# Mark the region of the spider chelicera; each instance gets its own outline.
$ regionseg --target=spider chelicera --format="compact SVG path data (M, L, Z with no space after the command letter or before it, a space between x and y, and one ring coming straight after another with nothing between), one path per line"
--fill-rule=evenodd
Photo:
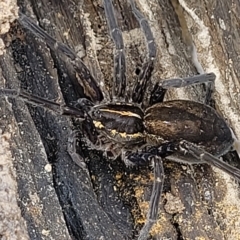
M152 192L147 220L139 235L139 239L146 239L152 226L157 219L159 203L162 191L164 179L164 172L162 161L166 157L176 160L185 161L190 164L197 163L207 163L217 167L236 177L240 177L240 171L217 158L229 151L234 142L230 129L222 118L213 108L197 102L181 100L163 102L164 94L168 88L185 86L214 81L216 76L212 73L199 75L187 78L163 80L155 85L150 94L148 106L141 106L145 91L149 85L155 57L157 52L153 35L147 21L141 12L135 7L134 2L130 1L132 10L142 29L146 39L148 50L148 60L144 63L138 79L134 86L130 100L125 97L127 83L125 74L126 64L122 34L117 24L111 0L104 0L104 7L110 33L116 48L114 56L114 81L112 99L103 99L104 94L101 90L100 84L95 80L88 69L72 50L65 45L56 41L24 15L20 13L20 21L23 25L45 41L52 49L63 53L70 58L75 69L81 80L81 84L84 89L87 98L80 99L76 107L60 105L56 103L30 94L26 92L7 89L0 90L1 96L16 97L51 110L59 114L73 116L82 120L82 128L88 140L89 147L104 150L107 156L115 159L120 156L127 166L135 166L148 164L153 162L154 168L154 184Z

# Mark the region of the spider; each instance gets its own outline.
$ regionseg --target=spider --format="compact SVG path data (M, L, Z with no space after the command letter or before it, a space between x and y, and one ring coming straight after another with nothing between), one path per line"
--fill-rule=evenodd
M152 226L157 219L159 203L164 180L164 172L161 160L167 157L176 156L190 163L208 163L218 167L236 177L240 177L239 170L219 160L218 157L226 153L233 144L233 138L229 128L223 119L219 116L215 110L208 106L197 102L179 100L162 102L167 88L180 87L207 82L216 80L213 73L199 75L189 78L164 80L156 84L150 95L149 106L140 107L146 88L149 83L156 53L154 39L147 21L141 12L135 7L134 2L130 1L133 13L141 26L146 38L149 53L147 62L143 66L139 78L134 87L131 102L124 98L127 84L125 74L126 67L125 60L123 40L115 18L112 2L105 0L104 7L109 29L116 48L114 57L115 83L113 87L113 97L109 103L109 99L103 100L103 94L97 82L87 68L71 49L64 45L57 42L21 13L20 22L38 36L45 40L50 47L67 55L71 60L82 82L87 99L80 99L76 107L64 106L30 94L26 92L5 89L0 91L1 96L18 97L30 103L44 107L60 114L73 116L82 120L83 130L88 139L89 147L104 150L108 157L116 158L121 156L126 165L131 166L144 165L153 162L155 179L151 197L148 218L139 235L139 239L146 239Z

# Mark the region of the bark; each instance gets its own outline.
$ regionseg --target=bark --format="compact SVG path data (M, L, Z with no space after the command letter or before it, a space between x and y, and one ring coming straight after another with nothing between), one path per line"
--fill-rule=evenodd
M87 162L78 167L67 152L67 141L73 130L79 130L79 122L75 119L67 118L17 100L1 101L1 115L2 147L6 143L10 143L7 166L13 165L13 178L16 182L13 199L17 198L22 219L17 221L22 230L16 238L45 239L136 239L145 217L152 183L151 169L127 169L121 161L111 161L103 157L101 152L88 149L81 137L78 142L79 152ZM237 136L240 137L239 90L240 65L238 57L240 50L238 27L240 23L238 14L240 10L240 2L223 0L213 2L205 1L180 1L181 6L175 1L154 0L150 1L136 0L137 7L141 10L149 21L156 41L158 51L151 83L167 78L188 76L198 73L191 59L192 40L195 44L200 62L206 72L214 72L217 76L212 103L229 124ZM152 232L152 239L240 239L240 209L238 191L238 186L231 177L221 171L206 165L192 167L167 161L164 165L166 175L159 219ZM111 93L113 74L113 45L107 27L102 1L83 0L79 1L33 1L18 1L21 12L38 21L41 27L60 42L64 42L78 53L98 81L105 82L104 92L105 96ZM65 56L49 49L45 43L16 21L12 26L9 34L4 36L7 47L4 55L0 57L1 88L24 89L29 92L60 103L73 104L84 94L71 64ZM147 55L144 37L127 1L113 1L118 21L123 34L127 59L127 73L129 92ZM204 101L206 93L205 85L168 91L168 99L191 99L197 101ZM225 157L230 163L238 165L231 160L237 159L235 152ZM7 154L8 147L2 153ZM0 233L7 238L4 231Z

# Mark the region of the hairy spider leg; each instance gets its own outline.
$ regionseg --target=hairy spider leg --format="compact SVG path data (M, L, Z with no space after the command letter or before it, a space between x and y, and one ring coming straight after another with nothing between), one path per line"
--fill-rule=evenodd
M89 109L93 106L92 102L87 99L83 98L79 101L77 105L78 107L62 105L57 103L35 95L33 95L27 92L22 90L6 89L0 89L0 97L4 97L6 96L10 98L17 98L22 100L27 103L49 110L60 115L74 117L81 120L82 122L82 129L85 134L92 143L94 144L97 142L98 138L98 134L92 119L91 118L88 113Z
M190 157L188 159L188 164L208 164L216 167L224 171L235 178L240 179L240 170L230 165L209 153L200 147L199 147L192 143L185 140L183 140L179 143L173 142L166 142L158 146L148 147L142 148L139 152L126 155L125 160L126 164L130 166L147 165L147 162L151 162L151 156L153 155L165 158L177 152L181 152L184 154L189 154L195 158L191 161ZM187 161L183 162L187 163ZM197 159L198 161L194 160Z
M152 192L149 204L149 211L147 216L147 220L143 227L140 231L139 235L138 240L143 240L147 239L149 233L152 227L157 220L158 216L158 212L159 204L161 196L163 190L164 178L164 170L162 160L162 158L158 156L153 156L154 174L154 180Z
M80 109L70 106L62 105L46 99L35 95L31 95L30 93L20 90L8 89L0 89L0 97L4 97L6 96L10 98L18 98L24 101L33 105L42 107L46 109L54 112L59 114L60 115L70 116L74 116L81 119L84 119L84 111Z
M169 79L163 80L158 84L161 85L163 88L167 89L168 88L179 88L188 86L198 84L209 82L214 82L216 78L216 75L213 73L204 73L204 74L192 76L191 77L181 78Z
M80 132L78 131L72 131L68 139L67 144L67 151L68 153L71 157L73 161L74 162L79 166L83 169L82 170L86 171L88 175L86 164L83 157L77 152L77 147L78 143L77 136L78 136Z
M184 140L179 143L179 150L184 153L187 153L191 155L195 158L203 162L214 166L224 171L230 175L240 180L240 170L230 165L216 157L199 147L194 144Z
M176 145L171 142L167 142L157 147L145 147L138 152L127 154L124 157L124 162L129 166L149 165L149 162L153 162L154 172L154 182L150 199L149 205L149 209L145 223L139 234L138 240L146 240L150 231L152 227L156 222L158 218L158 210L159 208L161 195L163 190L164 178L164 170L163 166L162 159L176 151Z
M93 144L97 142L98 136L97 132L92 120L88 114L87 115L86 108L87 108L91 107L86 103L91 103L89 100L85 99L81 99L81 102L79 102L79 108L78 108L71 106L62 105L46 99L35 95L31 95L31 94L22 90L4 89L0 89L0 97L4 97L6 96L12 98L18 98L24 101L25 102L39 107L39 106L59 114L59 115L75 117L82 120L82 129L88 138ZM73 155L73 151L69 151L69 153L75 163L77 163L81 168L82 164L78 164L82 162L81 158L77 153ZM68 148L68 150L74 149L72 148L70 143L72 142L76 142L76 138L75 140L72 135L69 139ZM87 107L85 106L88 105Z
M73 65L76 72L79 76L81 80L79 82L83 88L84 90L85 95L90 98L93 102L99 102L103 100L103 95L99 85L98 84L87 67L83 62L76 54L72 49L67 46L67 45L57 41L57 40L52 37L25 15L23 13L19 12L19 21L23 26L29 30L35 35L46 42L46 43L53 51L57 51L64 54L65 55L70 58L71 62Z
M20 12L19 15L20 16L19 20L22 25L29 30L35 35L46 42L46 43L53 51L57 51L65 55L70 58L75 70L76 70L77 75L80 79L79 83L83 87L85 96L89 98L94 103L103 101L103 94L100 87L85 64L83 62L76 54L74 51L65 44L59 42L48 34L42 28L37 25L29 18ZM81 112L80 117L84 119L82 123L82 127L83 131L87 136L92 143L95 143L97 140L97 132L94 125L92 120L90 120L90 116L87 114L88 110L86 107L90 108L91 103L89 106L90 101L85 98L78 102L81 110L75 109ZM54 108L52 110L61 114L63 106L59 105L60 106L52 108L54 105L57 106L57 104L53 102L49 101L45 99L41 99L41 102L41 106L49 109ZM67 108L71 109L73 116L79 117L74 111L75 108L69 106L64 108L64 116ZM34 98L33 104L38 103L37 99L40 99L40 98L36 96L32 96L32 101ZM58 107L61 110L57 110ZM45 104L48 102L48 105ZM21 94L23 93L21 90Z
M104 0L103 3L106 17L110 34L115 46L114 55L114 73L113 94L113 98L118 97L116 98L123 97L124 97L126 86L126 64L124 48L124 44L121 30L119 28L115 15L112 3L112 0Z
M147 84L151 77L152 72L154 67L154 61L156 57L157 50L152 31L147 20L143 14L137 9L133 0L129 0L132 10L132 11L140 25L141 28L144 34L148 51L148 55L147 59L143 64L142 68L137 80L136 84L135 84L133 89L132 98L133 102L140 103L142 102Z
M195 75L190 77L182 78L177 78L162 80L160 82L156 83L152 91L151 92L149 104L151 106L154 104L158 103L163 101L167 89L172 88L179 88L193 85L198 84L207 83L211 83L213 84L216 78L216 75L213 73L203 73L205 74Z

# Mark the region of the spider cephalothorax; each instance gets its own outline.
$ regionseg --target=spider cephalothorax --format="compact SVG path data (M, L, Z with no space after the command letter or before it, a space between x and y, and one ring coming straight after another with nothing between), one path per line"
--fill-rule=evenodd
M155 84L150 94L150 99L147 107L141 108L145 90L148 86L153 68L154 59L156 55L156 48L153 35L146 19L136 7L132 0L130 2L132 10L142 29L146 39L148 50L148 57L134 86L131 98L132 102L122 102L116 103L115 99L122 100L126 90L126 80L125 73L126 67L122 34L117 24L111 0L104 0L104 7L110 33L115 45L114 63L115 81L113 85L113 101L103 100L103 94L98 83L84 64L70 48L57 42L24 15L20 13L20 22L37 36L41 37L52 49L63 53L70 58L78 76L86 96L77 103L76 107L64 106L30 94L26 92L6 89L0 90L1 96L18 97L30 103L49 109L62 115L73 116L80 119L82 123L82 128L91 146L111 153L114 158L121 156L127 165L135 166L154 162L154 171L155 177L148 215L148 219L140 233L139 239L146 239L150 229L157 217L159 201L162 191L164 177L162 159L179 154L177 156L189 163L208 163L218 167L236 177L240 177L240 171L216 158L227 152L234 142L229 128L222 117L212 108L204 104L192 101L180 100L162 102L166 89L214 81L216 76L212 73L199 75L187 78L163 80Z
M119 104L110 104L106 105L102 105L92 109L91 113L91 117L96 128L98 130L103 133L110 139L123 144L135 144L140 143L144 141L144 125L143 121L144 115L143 111L138 107L133 105Z

